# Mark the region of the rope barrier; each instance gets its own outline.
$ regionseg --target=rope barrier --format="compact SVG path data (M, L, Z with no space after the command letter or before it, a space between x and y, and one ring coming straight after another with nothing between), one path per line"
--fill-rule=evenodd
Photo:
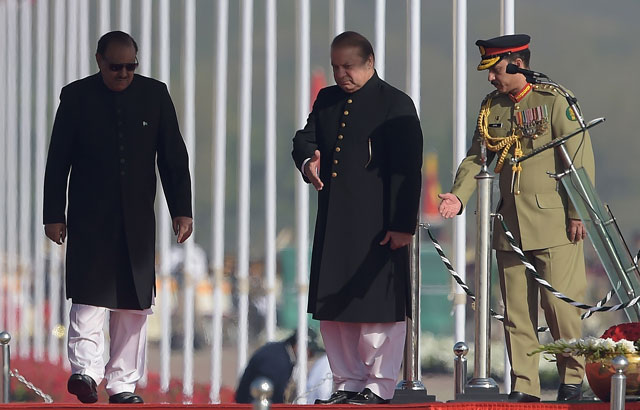
M421 223L420 227L426 230L438 255L450 274L456 282L473 302L475 302L476 297L467 285L458 274L445 254L443 249L429 228L428 224ZM498 216L506 232L508 232L507 237L511 237L510 241L510 245L514 248L519 250L518 254L529 272L529 267L533 268L532 273L537 281L546 283L545 288L551 291L557 297L562 296L561 299L567 302L572 300L556 290L539 276L531 264L526 259L523 252L517 246L514 239L512 243L513 236L500 216ZM613 311L610 309L621 305L602 308L613 296L615 289L611 289L601 300L599 300L594 307L583 304L580 305L586 307L587 311L581 315L581 319L583 320L589 317L596 311ZM499 314L490 308L490 314L495 319L504 322L504 316ZM539 333L545 332L550 329L546 326L536 328ZM616 308L616 310L624 309L625 307ZM620 286L619 282L616 288Z

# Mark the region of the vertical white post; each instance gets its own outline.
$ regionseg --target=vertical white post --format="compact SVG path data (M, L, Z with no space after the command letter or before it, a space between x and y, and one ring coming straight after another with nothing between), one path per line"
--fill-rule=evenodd
M421 94L420 90L421 86L420 68L421 54L421 5L420 0L409 0L407 9L408 35L408 69L407 84L408 94L414 103L418 117L421 117ZM421 377L421 371L420 366L416 366L415 372L419 381ZM420 358L420 344L418 339L416 342L418 351L416 356ZM418 260L419 261L419 241L417 245ZM419 318L413 318L418 321L417 328L420 329ZM419 239L415 237L412 242L416 243ZM420 275L419 262L417 276ZM419 331L417 337L419 338Z
M69 83L78 79L78 16L79 18L78 9L78 4L79 0L67 0L67 15L66 30L67 28L66 38L67 52L66 83Z
M196 7L195 0L185 0L184 5L185 18L183 55L184 107L184 118L183 122L185 141L189 158L189 168L191 177L192 200L195 193L195 116L195 72L196 60L195 56L196 44L195 34L196 30ZM184 331L183 378L183 401L186 405L191 403L193 394L193 354L194 332L194 307L195 291L194 287L193 254L195 236L193 236L184 244L185 248L184 272L184 295L183 306L184 320L183 327Z
M420 0L409 0L407 12L408 28L408 73L407 84L408 94L412 99L419 117L421 111L420 106L421 102L420 89L420 71L421 49L420 32L421 34L421 20L420 12L421 14Z
M79 58L78 71L78 78L83 78L89 75L92 64L95 60L93 56L92 47L90 46L89 23L89 10L90 2L82 0L79 2L78 35L78 54Z
M214 405L220 403L222 353L222 328L224 272L224 232L226 157L226 126L228 35L228 0L218 0L217 15L216 71L215 88L214 139L213 150L214 164L212 178L213 182L212 237L212 265L214 276L214 292L213 296L214 310L212 319L213 339L211 357L211 378L210 401Z
M386 44L386 0L376 0L375 13L375 55L376 53L375 65L378 76L383 79L385 75Z
M332 30L332 38L345 31L345 4L344 0L331 0L332 16L332 21L333 25Z
M19 222L20 258L20 329L20 336L18 342L20 357L25 358L29 357L30 351L30 317L29 313L33 313L30 308L34 306L31 300L32 267L31 262L32 253L31 246L31 196L32 186L31 182L32 154L31 149L32 127L31 92L32 70L31 57L32 53L31 16L32 1L28 0L21 0L20 29L20 140L20 218Z
M298 297L298 319L297 354L299 370L297 384L297 393L300 397L305 391L307 374L307 310L308 276L309 264L308 260L309 246L309 196L308 187L301 177L296 175L295 195L296 217L296 262ZM296 24L297 29L296 100L296 108L295 123L297 127L304 128L309 111L310 97L310 7L309 0L298 0Z
M140 0L140 35L139 44L140 48L139 55L140 64L139 69L140 74L147 76L151 76L152 56L152 8L152 4L151 0Z
M6 2L0 2L0 90L6 90L7 77L6 77L7 67L9 63L7 57L7 6ZM5 229L0 232L0 272L2 275L0 278L0 326L6 330L5 313L6 302L8 299L8 293L6 290L6 253L7 233ZM4 226L6 218L6 151L1 149L0 154L0 225ZM0 93L0 146L6 147L6 125L7 93Z
M501 25L500 34L503 35L515 34L515 0L501 0ZM508 353L505 343L504 356L505 367L504 370L504 376L503 389L507 394L511 392L511 365L508 357Z
M83 0L67 0L67 25L66 41L67 46L66 53L67 60L66 83L72 82L78 79L78 2ZM62 302L64 306L62 317L62 323L65 329L69 329L69 313L71 306L70 300L66 299L65 284L63 279L60 283L61 290L61 294L64 295ZM62 365L67 371L70 367L68 360L68 350L63 347L62 352L63 360ZM65 266L64 257L62 255L63 267ZM64 279L64 274L60 276Z
M500 28L501 35L509 35L515 33L515 0L501 0L501 30Z
M130 34L131 18L131 0L119 0L118 19L118 30L125 32Z
M18 190L17 182L18 150L18 78L17 65L10 62L18 61L18 25L17 0L6 0L7 6L7 62L8 60L6 89L7 101L6 126L6 144L7 190L7 219L4 229L7 234L7 276L8 280L7 289L7 331L11 334L17 334L17 318L18 300L17 293L18 253L17 241L18 225L18 198L16 194Z
M466 112L467 80L466 76L467 62L467 0L455 0L453 4L453 129L453 171L451 175L455 175L458 166L466 155ZM466 211L453 220L454 265L462 279L466 281ZM460 287L455 285L454 307L455 327L454 342L465 341L465 316L466 296Z
M265 214L265 287L267 302L266 329L266 341L274 341L276 325L276 296L275 292L276 280L276 191L276 111L276 93L277 71L276 61L277 55L277 7L276 0L266 0L266 21L265 25L266 33L265 94Z
M171 287L170 254L171 222L163 190L159 189L158 201L159 209L158 215L159 231L158 239L160 258L160 275L162 279L161 300L162 306L160 311L161 315L161 343L160 386L161 392L165 393L169 390L170 375L171 335ZM170 79L170 65L169 16L169 0L161 0L159 8L159 20L158 25L163 28L159 32L159 79L169 87Z
M140 38L138 43L140 48L138 55L138 58L140 62L139 71L140 75L151 76L152 54L152 5L151 0L140 0ZM148 382L148 367L146 362L143 375L138 384L142 388L146 387ZM148 361L148 354L145 359ZM157 270L160 272L163 270L159 269Z
M110 0L98 0L98 32L98 37L99 37L111 30L110 15Z
M33 226L34 250L34 312L33 331L34 357L36 361L44 361L44 329L45 323L44 319L45 279L45 258L46 238L43 232L42 218L44 174L46 155L47 125L47 86L48 64L48 6L49 0L38 0L37 7L37 19L36 88L35 123L35 206L35 221Z
M249 283L248 279L249 273L249 242L250 192L250 169L251 165L250 148L251 117L252 65L253 0L243 0L241 4L241 23L240 70L239 122L238 167L238 227L237 276L239 304L238 311L238 344L237 375L241 376L247 361L248 343L248 305Z

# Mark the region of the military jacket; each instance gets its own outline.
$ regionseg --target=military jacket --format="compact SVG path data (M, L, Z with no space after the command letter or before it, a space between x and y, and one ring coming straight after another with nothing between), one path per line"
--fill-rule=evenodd
M579 219L561 183L548 176L547 172L557 173L565 169L555 149L549 149L523 162L518 185L509 161L514 153L514 147L510 148L499 176L500 199L497 208L523 250L543 249L570 243L567 233L568 219ZM507 137L514 132L519 135L523 156L556 138L562 137L580 127L565 98L554 87L546 85L527 85L531 88L518 100L495 91L486 96L482 104L491 103L487 121L487 131L491 137ZM465 158L459 166L451 192L465 205L476 188L475 176L481 169L481 132L477 125L472 144ZM595 182L595 170L593 152L589 134L575 136L567 141L566 146L577 168L584 167L591 180ZM493 247L498 250L511 250L500 225L494 225L493 236ZM487 163L490 164L499 156L500 152L487 151Z
M323 88L318 95L304 129L297 132L293 141L293 157L298 169L318 149L321 153L320 177L325 186L318 194L318 207L313 247L309 288L309 311L315 319L354 322L390 322L404 320L407 313L408 293L408 247L392 251L388 245L379 245L388 231L415 233L421 187L422 133L413 102L406 94L391 86L374 75L362 88L349 95L337 86Z

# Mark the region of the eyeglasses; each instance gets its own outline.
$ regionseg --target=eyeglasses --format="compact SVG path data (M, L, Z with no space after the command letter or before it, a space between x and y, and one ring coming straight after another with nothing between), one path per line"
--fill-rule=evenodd
M103 57L103 58L107 64L110 71L117 72L121 71L124 67L127 71L135 71L139 64L139 63L136 56L135 61L134 63L119 63L117 64L111 63Z

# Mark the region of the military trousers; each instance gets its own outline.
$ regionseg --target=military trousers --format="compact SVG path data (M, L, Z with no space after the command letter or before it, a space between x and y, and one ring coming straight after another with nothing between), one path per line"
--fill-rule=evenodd
M103 379L107 379L106 390L110 396L124 392L134 392L137 383L143 375L146 359L146 326L149 309L145 310L111 310L106 308L73 303L71 307L68 340L68 356L73 374L82 374L92 377L98 386ZM109 359L105 366L103 356L105 345L104 323L109 318Z
M561 300L537 284L531 275L527 273L517 254L511 251L497 251L497 257L502 295L505 308L504 329L507 349L511 365L512 390L540 397L539 363L540 354L528 355L539 346L537 330L538 324L538 297L553 339L565 339L580 338L582 334L580 310ZM524 252L527 258L534 266L540 276L549 282L554 288L575 300L584 301L586 290L586 280L583 247L583 240L576 244L568 244L550 248ZM570 384L581 383L584 375L584 358L557 356L557 366L560 382Z

